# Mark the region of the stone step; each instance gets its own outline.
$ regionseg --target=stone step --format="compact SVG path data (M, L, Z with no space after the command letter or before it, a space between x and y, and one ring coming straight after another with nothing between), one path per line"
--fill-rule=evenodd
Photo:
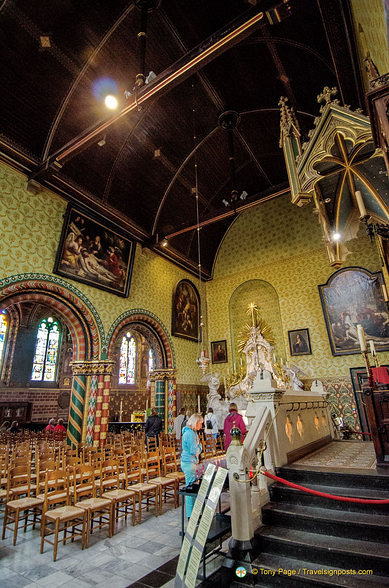
M312 485L339 486L344 487L389 490L389 468L381 468L382 472L379 473L375 470L364 470L359 473L357 469L350 472L341 471L334 469L330 471L323 471L308 469L303 466L292 465L276 468L276 475L284 478L292 482L304 485L306 482Z
M285 485L277 481L269 487L270 496L273 502L283 501L284 502L317 506L330 509L363 512L368 512L376 514L385 514L389 513L389 503L385 504L369 504L339 501L329 498L320 497ZM389 500L389 491L385 491L380 489L356 488L328 486L308 483L301 484L316 491L339 496L357 498L379 500Z
M341 537L345 537L385 543L389 543L389 509L387 514L377 514L335 510L317 507L281 502L283 503L269 503L262 508L262 520L265 525L272 525L286 527L294 529Z
M353 569L372 570L374 575L382 576L389 575L389 553L388 544L327 535L285 528L263 526L256 533L260 551L294 558L298 560L347 569ZM260 561L261 552L257 560Z

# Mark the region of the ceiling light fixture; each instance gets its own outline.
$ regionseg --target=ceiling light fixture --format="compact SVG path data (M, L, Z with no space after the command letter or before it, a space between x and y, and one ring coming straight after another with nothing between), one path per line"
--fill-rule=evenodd
M341 237L341 234L337 232L334 232L332 236L332 240L336 242L340 241Z
M107 95L104 100L105 105L108 109L113 110L117 108L118 106L118 101L116 97L112 95Z
M166 247L168 244L168 242L166 238L164 238L161 243L162 248L163 247Z
M228 132L228 137L229 159L230 163L231 183L232 187L230 199L231 200L223 199L222 202L225 206L232 206L235 211L239 199L243 201L247 199L248 194L244 189L240 194L237 187L236 172L233 131L240 120L239 114L235 111L229 110L231 111L226 111L219 116L218 121L220 127Z

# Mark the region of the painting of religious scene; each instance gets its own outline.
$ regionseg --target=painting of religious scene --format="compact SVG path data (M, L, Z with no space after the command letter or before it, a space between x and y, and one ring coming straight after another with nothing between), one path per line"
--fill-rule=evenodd
M133 242L115 229L111 228L108 222L99 220L94 214L82 209L77 209L69 205L67 211L63 227L60 244L57 253L54 272L65 277L82 282L95 287L103 289L120 296L128 296L130 282L135 249Z
M199 295L195 286L189 280L181 280L177 285L173 295L172 322L172 335L195 341L199 340L199 322L200 308Z
M360 348L356 325L360 324L364 329L367 341L372 340L379 351L389 350L389 315L382 289L383 279L381 272L371 273L361 268L352 267L337 272L331 276L327 283L319 286L319 290L328 334L333 355L341 355L359 353Z

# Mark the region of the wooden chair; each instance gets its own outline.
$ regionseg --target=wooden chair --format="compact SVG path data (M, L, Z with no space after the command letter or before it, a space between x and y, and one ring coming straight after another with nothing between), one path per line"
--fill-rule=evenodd
M24 466L18 466L9 468L7 479L6 501L3 524L2 540L4 539L7 529L13 531L13 545L16 545L19 522L23 522L24 533L29 525L34 527L39 520L42 511L43 503L43 498L31 496L31 492L37 488L31 484L31 474L30 469L26 470ZM28 520L31 514L33 521Z
M182 484L185 485L185 474L179 470L177 459L177 454L175 449L170 450L164 449L162 454L163 460L163 468L164 476L174 478L178 481L178 485Z
M169 497L173 499L174 507L177 508L178 504L178 480L175 478L161 476L161 456L159 450L148 453L146 463L146 475L147 483L158 484L160 493L159 504L160 514L162 514L162 500L166 503Z
M155 516L157 516L159 511L159 499L160 493L158 484L150 483L143 483L141 461L140 456L134 453L129 456L127 462L127 468L126 475L127 473L126 488L127 488L135 492L137 495L139 507L138 518L138 522L141 523L141 513L143 507L148 511L150 502L154 503L155 511Z
M100 498L107 498L113 501L114 519L117 523L119 518L123 518L124 517L127 522L128 513L132 512L132 525L135 525L136 505L137 494L132 490L120 488L119 469L118 464L116 460L107 460L101 464L100 485ZM112 529L112 535L114 530Z
M86 510L87 514L86 548L89 546L90 535L95 529L99 528L108 527L108 536L111 537L113 530L113 501L107 498L97 497L97 490L98 484L97 480L99 473L96 474L94 466L88 465L80 465L74 467L73 473L74 489L74 505L78 508Z
M81 537L81 546L84 550L87 527L87 513L85 509L79 508L71 505L67 471L61 470L47 471L45 478L44 499L41 527L41 542L40 553L43 553L44 545L45 541L53 546L53 560L56 561L58 546L59 534L63 533L62 541L64 546L69 539L73 542L76 537ZM66 534L70 528L70 535ZM53 534L54 540L50 540Z

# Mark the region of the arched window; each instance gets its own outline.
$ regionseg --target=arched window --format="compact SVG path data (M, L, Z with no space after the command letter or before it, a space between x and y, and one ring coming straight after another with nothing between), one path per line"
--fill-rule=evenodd
M5 311L0 312L0 367L1 369L4 350L5 341L8 325L8 323L5 315Z
M51 316L46 319L43 319L39 326L37 335L31 380L38 382L54 382L56 379L58 352L59 347L60 331L59 324Z
M136 384L136 342L134 337L131 332L127 332L125 336L123 336L120 351L119 381L119 384Z

